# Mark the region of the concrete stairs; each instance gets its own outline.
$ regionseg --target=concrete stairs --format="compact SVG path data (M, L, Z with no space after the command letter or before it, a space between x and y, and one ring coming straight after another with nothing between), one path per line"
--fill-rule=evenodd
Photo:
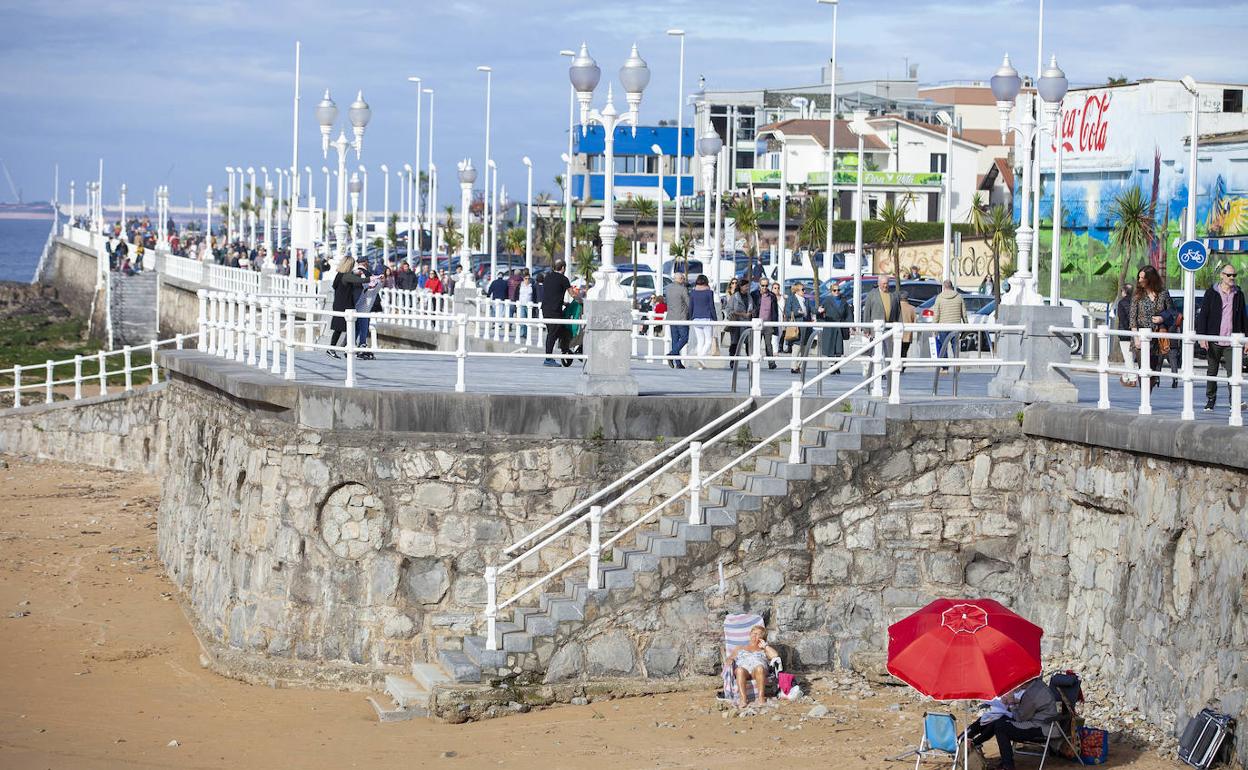
M432 692L439 685L449 681L447 676L437 664L415 663L411 667L411 676L387 675L385 681L385 693L393 704L391 708L369 695L368 699L382 722L405 721L418 716L428 716Z
M610 603L614 591L624 597L648 573L664 574L664 560L677 559L719 547L713 541L716 529L736 526L740 514L763 510L768 498L787 496L791 482L812 479L814 467L839 464L845 452L870 451L883 446L887 419L863 403L868 415L832 411L801 431L802 463L788 463L789 442L780 442L777 451L767 447L754 457L752 470L749 459L727 477L703 489L703 524L691 525L687 516L674 513L661 517L654 525L639 527L632 546L614 547L599 565L600 589L590 591L582 568L571 568L558 587L557 578L538 597L537 606L516 607L509 620L500 616L496 626L500 639L499 650L487 650L484 636L469 636L462 639L462 649L440 649L437 660L449 680L458 683L472 683L514 676L518 672L540 672L546 669L555 650L555 639L574 631L584 620L591 603Z
M130 276L117 272L109 272L111 299L110 309L112 317L113 341L115 346L146 344L157 337L157 275L155 271L146 271Z

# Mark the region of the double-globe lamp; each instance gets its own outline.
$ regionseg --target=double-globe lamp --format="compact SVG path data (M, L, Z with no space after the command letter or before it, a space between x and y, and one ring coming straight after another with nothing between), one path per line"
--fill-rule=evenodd
M347 192L346 159L348 149L354 149L358 161L360 157L365 129L371 117L371 107L363 100L361 90L348 110L348 118L353 130L354 140L349 143L343 131L331 145L338 151L338 206L334 229L336 241L336 254L339 258L343 257L347 235L347 225L345 219L345 204ZM317 104L316 117L321 130L323 157L327 158L331 143L329 137L338 116L338 108L330 96L330 91L326 89L323 99Z

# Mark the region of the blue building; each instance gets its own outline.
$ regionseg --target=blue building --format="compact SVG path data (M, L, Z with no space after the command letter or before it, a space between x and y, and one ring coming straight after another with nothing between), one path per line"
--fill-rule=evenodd
M634 137L632 127L622 126L616 128L614 144L615 197L618 202L633 198L660 199L659 180L662 168L662 200L670 202L676 195L689 196L694 195L695 187L691 167L695 150L694 127L684 127L681 148L679 187L676 169L678 132L676 126L638 126ZM581 125L575 128L573 140L572 196L576 199L602 201L605 188L605 135L602 126L593 125L583 132ZM657 145L660 151L657 155L653 148Z

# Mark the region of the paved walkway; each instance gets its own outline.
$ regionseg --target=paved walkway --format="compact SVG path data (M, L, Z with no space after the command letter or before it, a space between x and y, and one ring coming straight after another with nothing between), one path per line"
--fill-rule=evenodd
M541 359L469 358L466 365L466 389L473 393L576 395L579 388L583 364L576 362L569 368L544 367ZM456 379L456 365L453 356L390 352L378 354L376 360L355 362L356 387L419 392L452 392ZM633 370L642 396L691 397L732 394L730 370L673 370L665 364L633 360ZM328 357L324 352L296 354L297 381L342 387L345 376L345 360ZM1153 415L1178 418L1181 414L1183 385L1171 389L1169 377L1163 377L1161 386L1152 392ZM933 399L933 373L929 368L902 374L903 403ZM987 385L993 374L990 369L983 372L965 371L959 375L958 398L981 400L987 398ZM862 381L862 367L851 365L842 374L825 377L823 391L824 396L836 396ZM1115 377L1109 380L1112 409L1137 412L1139 403L1139 389L1123 387ZM783 365L775 370L763 370L762 388L765 398L780 394L797 378ZM1196 420L1226 423L1229 415L1225 388L1219 393L1219 407L1215 413L1203 413L1204 384L1196 383ZM1071 373L1078 390L1080 403L1095 409L1098 397L1098 381L1094 374ZM749 395L749 373L740 371L736 392L742 399ZM938 397L953 398L950 373L941 377Z

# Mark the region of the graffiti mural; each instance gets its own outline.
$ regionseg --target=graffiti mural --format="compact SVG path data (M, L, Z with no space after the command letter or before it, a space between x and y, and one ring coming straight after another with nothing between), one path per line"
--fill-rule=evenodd
M1093 285L1098 277L1116 276L1122 259L1111 248L1113 202L1126 191L1138 187L1150 209L1158 234L1148 256L1149 261L1172 276L1180 274L1173 246L1183 231L1188 202L1190 110L1191 99L1177 82L1153 81L1125 86L1071 91L1065 99L1057 137L1043 143L1040 185L1041 263L1046 271L1052 245L1054 163L1058 140L1064 151L1062 193L1062 280ZM1202 87L1196 216L1198 236L1248 235L1248 114L1222 112L1224 86ZM1017 218L1022 196L1015 196Z

